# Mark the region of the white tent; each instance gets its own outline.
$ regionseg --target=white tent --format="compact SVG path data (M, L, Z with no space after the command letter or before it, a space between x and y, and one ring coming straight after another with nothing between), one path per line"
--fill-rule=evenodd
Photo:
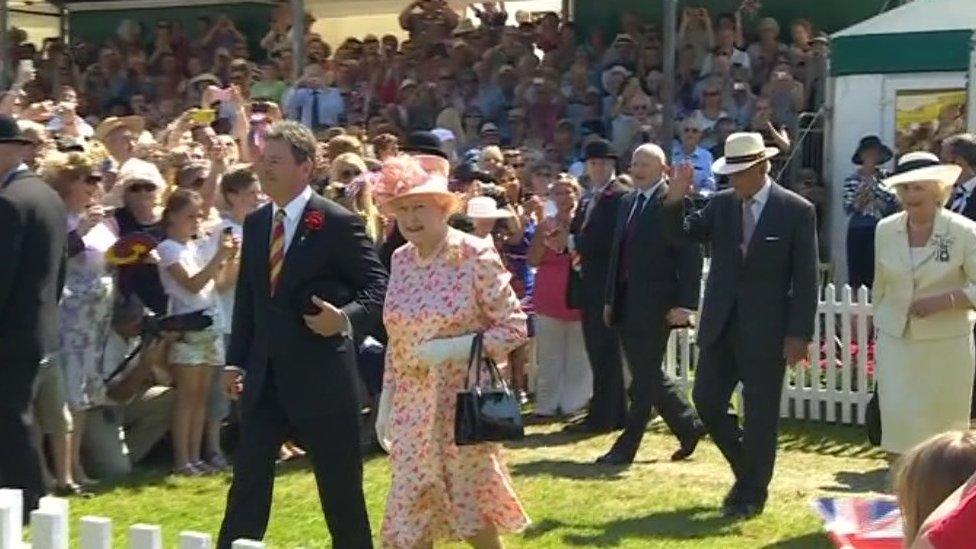
M976 0L917 0L842 30L831 37L831 77L828 86L828 103L829 109L824 177L830 189L830 238L836 282L847 281L846 241L847 217L842 206L843 180L855 170L851 157L860 139L869 134L877 135L898 153L910 152L897 149L898 121L906 119L905 109L910 96L913 107L927 102L938 114L938 101L950 97L968 97L968 118L960 125L973 131L976 106L970 79L973 62L973 36L976 29ZM909 149L913 147L903 134L900 144ZM932 110L917 108L919 117Z

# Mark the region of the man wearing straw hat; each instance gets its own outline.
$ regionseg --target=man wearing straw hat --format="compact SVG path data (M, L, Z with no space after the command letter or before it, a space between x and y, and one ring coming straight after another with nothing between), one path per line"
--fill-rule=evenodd
M723 502L723 516L743 519L763 512L775 461L779 412L785 366L795 364L806 357L814 329L817 301L817 247L815 210L807 200L775 183L769 176L770 160L779 150L765 147L759 133L734 133L726 139L725 156L713 163L713 173L728 176L732 187L716 194L703 209L693 212L683 199L693 190L694 168L686 163L675 168L665 203L670 229L710 245L712 258L697 336L700 351L693 396L701 420L733 470L736 482ZM745 407L744 428L740 429L737 417L729 413L730 396L741 381Z

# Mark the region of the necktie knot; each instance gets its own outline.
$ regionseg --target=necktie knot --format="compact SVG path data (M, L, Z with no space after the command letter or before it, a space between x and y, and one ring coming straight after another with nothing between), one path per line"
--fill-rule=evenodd
M285 210L283 209L279 209L275 214L274 218L276 223L280 223L284 221L287 215Z

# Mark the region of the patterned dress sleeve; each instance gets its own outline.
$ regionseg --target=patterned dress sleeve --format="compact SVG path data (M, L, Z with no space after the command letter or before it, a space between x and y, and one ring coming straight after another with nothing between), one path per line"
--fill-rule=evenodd
M851 214L855 213L855 206L854 202L858 188L861 182L861 181L856 175L852 175L845 180L844 185L842 202L844 210L847 214Z
M511 275L505 268L496 250L490 245L476 250L474 273L476 299L479 307L484 329L484 341L486 352L498 362L505 362L507 354L524 343L527 338L526 316L520 307L518 298L509 283Z

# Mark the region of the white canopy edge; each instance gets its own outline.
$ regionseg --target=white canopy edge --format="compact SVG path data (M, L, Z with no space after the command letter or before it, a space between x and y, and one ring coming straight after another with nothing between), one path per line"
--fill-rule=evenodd
M976 30L976 0L914 0L909 3L866 20L833 34L832 38L863 35L892 34L962 30Z

